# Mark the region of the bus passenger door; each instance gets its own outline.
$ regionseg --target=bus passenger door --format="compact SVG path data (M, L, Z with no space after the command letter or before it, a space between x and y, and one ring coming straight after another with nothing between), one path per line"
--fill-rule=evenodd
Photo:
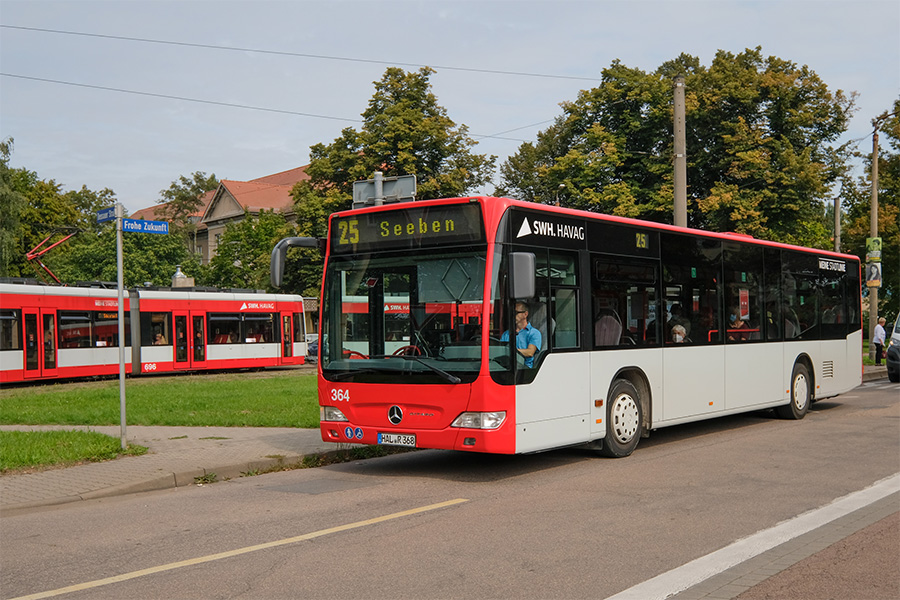
M290 313L282 314L282 333L281 337L282 343L282 354L280 358L280 364L290 364L296 362L292 360L293 354L293 335L292 316Z
M185 313L175 313L174 314L174 340L173 342L175 357L174 369L189 369L190 367L188 342L189 338L188 323L188 315Z
M205 313L192 313L191 316L192 321L191 366L195 368L201 368L205 366L206 356L206 350Z
M24 320L24 345L25 359L24 378L28 379L57 376L57 319L55 310L44 310L36 308L29 309L25 308L23 312Z

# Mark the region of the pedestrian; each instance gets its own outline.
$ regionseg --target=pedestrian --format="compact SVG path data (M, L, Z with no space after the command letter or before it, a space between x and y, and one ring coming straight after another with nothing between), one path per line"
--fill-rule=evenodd
M873 342L875 349L875 365L881 365L881 361L883 357L883 348L886 337L886 333L884 327L886 320L884 317L880 317L874 329Z

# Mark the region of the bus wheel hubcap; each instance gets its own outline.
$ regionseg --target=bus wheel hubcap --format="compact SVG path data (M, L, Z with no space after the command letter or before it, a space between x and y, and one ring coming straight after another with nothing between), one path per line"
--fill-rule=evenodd
M798 409L802 409L806 404L808 393L808 386L806 378L799 375L795 380L794 385L794 401L795 405Z
M621 443L626 443L632 439L636 433L639 425L638 420L639 413L637 405L634 399L628 395L621 395L614 400L611 417L614 436Z

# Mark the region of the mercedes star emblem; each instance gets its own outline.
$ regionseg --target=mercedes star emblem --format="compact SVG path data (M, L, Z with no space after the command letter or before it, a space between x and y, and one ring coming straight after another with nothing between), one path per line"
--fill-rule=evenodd
M391 424L397 425L401 422L403 417L403 413L402 409L398 406L394 405L389 408L388 414L388 418Z

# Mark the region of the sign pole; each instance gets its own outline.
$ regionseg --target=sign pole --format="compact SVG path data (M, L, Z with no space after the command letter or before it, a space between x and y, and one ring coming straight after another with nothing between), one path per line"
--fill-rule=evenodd
M123 268L123 225L124 209L121 203L115 204L117 239L117 277L118 311L119 372L120 416L121 447L124 451L127 447L126 424L125 364L125 338Z

